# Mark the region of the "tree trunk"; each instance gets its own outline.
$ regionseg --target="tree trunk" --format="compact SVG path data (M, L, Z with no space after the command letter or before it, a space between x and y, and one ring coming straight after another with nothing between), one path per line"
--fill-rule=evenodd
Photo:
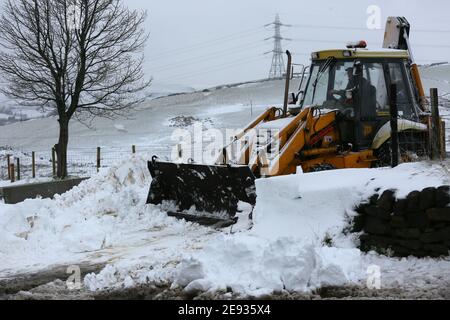
M58 144L55 146L57 157L57 177L64 180L67 176L67 150L69 138L69 121L65 120L59 119L60 128Z

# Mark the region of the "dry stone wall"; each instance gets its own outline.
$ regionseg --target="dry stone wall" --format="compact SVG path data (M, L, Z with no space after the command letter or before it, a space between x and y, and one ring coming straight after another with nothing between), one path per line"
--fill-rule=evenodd
M431 187L420 191L413 191L405 199L397 199L395 190L387 190L380 195L376 194L355 209L358 214L353 221L353 232L361 233L360 240L360 249L366 252L375 250L380 253L400 257L412 256L421 257L435 257L448 256L450 248L450 186L443 186L438 188Z

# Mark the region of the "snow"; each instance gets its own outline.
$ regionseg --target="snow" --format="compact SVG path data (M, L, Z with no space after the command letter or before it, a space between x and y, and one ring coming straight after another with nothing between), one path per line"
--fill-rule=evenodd
M124 125L120 124L114 124L114 127L117 131L126 133L127 131L127 130Z
M220 231L168 217L162 207L145 204L151 180L146 162L150 157L138 155L105 169L69 192L54 199L36 199L13 205L0 204L0 278L23 272L33 272L58 264L107 263L102 272L85 276L84 285L91 290L131 287L141 284L162 283L181 288L186 292L226 290L230 287L234 293L257 296L284 290L306 292L328 285L366 285L368 268L375 265L381 268L383 288L400 287L422 288L450 281L450 259L396 259L358 251L355 236L342 233L354 214L354 206L374 193L396 188L398 196L405 196L413 190L450 184L447 163L440 164L428 162L402 165L394 169L354 169L304 174L257 180L257 204L253 213L253 227L249 230L248 205L241 203L242 212L238 225ZM96 121L94 130L77 123L71 124L71 146L85 147L103 145L126 146L170 143L170 133L167 129L167 119L182 115L202 119L211 116L217 129L234 128L247 124L268 105L282 103L283 81L261 83L205 92L195 92L152 100L119 122L103 118ZM50 149L57 131L55 117L0 127L0 144L16 147ZM426 86L440 84L441 93L449 93L447 66L423 69ZM23 132L33 132L32 138ZM281 121L276 127L287 125ZM254 109L251 114L250 100Z
M309 190L308 180L315 182L314 177L309 178L308 175L297 175L295 176L279 177L271 179L257 181L257 188L258 200L255 208L254 223L254 227L253 231L260 235L270 237L288 236L295 237L300 237L310 241L316 238L320 241L327 231L333 226L341 227L341 231L345 222L341 211L346 212L344 206L348 204L348 199L339 199L347 194L347 190L343 187L334 188L331 186L323 185L323 189L314 188L314 182L311 186L312 190ZM304 193L298 189L306 186ZM323 201L326 197L327 201ZM329 207L333 207L331 211Z
M251 235L238 235L236 236L221 236L198 254L197 258L204 266L206 279L215 284L215 290L230 287L235 292L258 294L268 294L275 290L282 291L285 286L288 291L307 291L309 278L314 266L314 252L312 247L301 245L291 239L279 239L275 241L267 241Z
M135 159L131 162L132 172L129 165L114 167L77 187L62 196L56 196L55 200L44 199L28 200L16 205L10 205L0 204L1 219L0 228L1 232L0 242L4 244L0 248L1 270L9 268L18 268L40 262L49 264L63 260L79 253L99 250L121 241L125 236L121 231L131 232L141 228L143 224L150 228L159 224L158 211L153 212L153 216L147 215L141 216L146 210L141 211L145 201L145 190L148 186L146 182L149 174L144 161ZM153 222L145 224L151 216ZM30 218L34 221L33 225L29 224Z
M153 82L151 86L147 91L147 95L151 97L152 98L158 98L166 96L171 94L175 94L191 92L195 91L195 88L191 87L174 84L172 84Z
M312 281L317 287L347 285L353 280L361 277L360 271L364 270L362 253L357 249L322 247L315 250L315 261L317 266L311 276Z
M22 271L30 272L56 264L71 264L84 261L108 264L100 273L86 276L83 284L91 290L132 287L139 284L152 283L171 284L172 288L180 288L187 292L215 291L229 288L237 294L259 296L278 291L308 292L325 285L364 285L367 277L367 268L374 264L380 265L385 276L384 286L390 286L399 281L395 275L408 273L407 278L416 283L426 271L432 282L442 275L441 268L450 268L450 261L429 259L421 260L412 258L401 260L361 253L353 236L342 234L357 202L372 194L379 185L398 189L402 195L413 189L448 183L448 171L443 165L422 163L402 165L396 169L346 170L272 178L257 181L257 205L254 211L254 227L248 231L248 221L242 219L241 224L220 231L168 217L158 206L145 205L150 179L144 158L135 155L131 161L121 162L91 178L55 200L43 199L29 200L17 205L0 205L0 278ZM325 238L330 238L332 243L325 243ZM249 207L241 203L241 208Z
M264 122L258 125L257 128L269 130L276 129L281 130L288 126L294 120L291 118L284 118L280 119L268 122Z
M206 114L209 115L220 115L230 113L235 113L241 111L246 107L242 105L225 105L223 106L216 106L213 110L212 108L207 110Z
M18 104L17 102L5 97L1 92L0 95L0 126L17 122L21 122L33 119L43 118L49 116L50 114L49 110L42 110L42 108L36 107L25 107Z
M26 178L24 179L19 181L15 181L14 184L7 180L0 180L0 188L3 187L17 186L20 185L34 183L40 183L47 182L51 180L51 178Z
M271 178L257 180L258 200L255 209L253 232L262 236L273 237L286 236L299 237L309 240L314 239L323 240L328 233L336 237L343 229L348 222L346 215L352 215L352 209L359 203L377 192L381 193L387 189L396 189L398 197L404 197L413 190L421 190L430 186L438 186L450 184L450 177L447 169L439 164L419 163L405 164L394 169L349 169Z
M432 66L422 67L420 70L421 76L423 80L424 84L427 88L438 88L439 94L444 95L450 93L450 80L449 76L450 72L450 67L449 63L444 65ZM425 92L428 94L429 91Z
M97 118L88 127L84 124L73 120L70 125L70 131L71 135L69 149L88 148L95 150L96 146L122 147L128 150L135 144L139 152L139 146L145 146L156 154L160 154L161 146L172 146L176 144L172 139L172 131L167 128L168 120L179 116L190 117L206 121L209 117L214 123L214 128L222 130L240 128L251 122L255 116L259 115L270 105L281 107L284 93L284 81L277 80L258 83L249 87L226 87L219 89L212 89L208 92L187 90L187 93L165 96L156 99L148 100L140 106L127 112L126 116L115 119ZM50 150L57 141L55 140L58 135L58 124L55 116L46 118L0 126L0 146L5 145L30 151ZM150 90L159 91L159 84L153 84ZM183 92L177 85L171 92ZM293 83L291 91L296 91L297 83ZM26 132L34 132L32 137ZM127 132L122 132L122 126Z

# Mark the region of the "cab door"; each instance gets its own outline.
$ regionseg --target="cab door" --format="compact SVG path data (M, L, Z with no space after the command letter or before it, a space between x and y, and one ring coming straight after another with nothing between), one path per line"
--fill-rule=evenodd
M359 150L367 149L371 147L374 138L379 129L385 123L389 120L389 99L388 95L386 69L384 63L380 61L364 61L360 69L361 73L359 81L360 100L359 104L360 108L358 118L357 132L356 134L358 142Z
M386 64L387 81L390 88L390 84L396 84L397 91L396 96L399 117L411 120L417 121L418 117L417 111L419 107L416 101L411 83L412 83L408 75L406 67L404 61L387 61Z

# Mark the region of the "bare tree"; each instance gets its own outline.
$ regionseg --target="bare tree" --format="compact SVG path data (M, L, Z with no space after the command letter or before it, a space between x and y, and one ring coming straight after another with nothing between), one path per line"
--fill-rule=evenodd
M0 90L8 96L17 99L23 104L55 109L58 115L59 129L59 140L56 146L58 161L57 176L64 179L67 175L67 150L69 139L69 121L78 115L85 114L92 116L111 116L134 106L142 101L138 93L149 85L151 81L145 81L143 71L143 49L148 36L143 27L147 12L130 10L123 5L121 0L5 0L0 22L0 72L8 84Z

